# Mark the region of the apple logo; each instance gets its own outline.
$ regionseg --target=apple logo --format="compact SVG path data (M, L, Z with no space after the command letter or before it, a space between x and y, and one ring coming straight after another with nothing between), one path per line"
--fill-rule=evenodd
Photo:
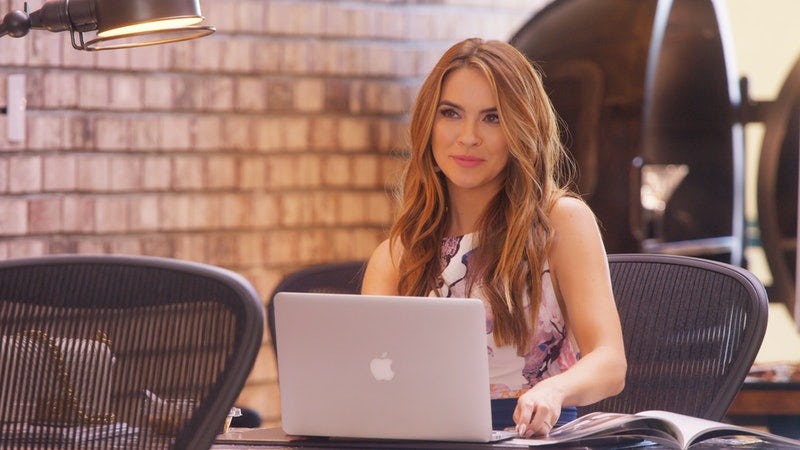
M388 353L384 352L381 356L382 357L374 358L370 361L370 370L373 377L378 381L390 381L394 378L395 374L391 367L393 360L387 357Z

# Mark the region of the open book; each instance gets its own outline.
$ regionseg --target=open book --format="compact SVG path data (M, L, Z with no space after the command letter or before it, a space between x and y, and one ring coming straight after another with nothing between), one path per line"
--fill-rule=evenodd
M533 447L564 446L564 444L589 445L605 444L619 446L645 441L650 441L665 447L679 449L689 449L692 445L714 439L738 437L737 443L742 444L744 440L769 443L770 448L800 448L800 441L748 428L693 417L665 411L645 411L635 414L626 414L597 412L587 414L552 431L547 438L535 439L514 439L510 442Z

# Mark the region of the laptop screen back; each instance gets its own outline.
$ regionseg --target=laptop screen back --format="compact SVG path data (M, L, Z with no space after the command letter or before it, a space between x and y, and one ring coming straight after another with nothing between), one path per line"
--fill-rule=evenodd
M275 319L282 421L283 430L289 434L339 437L440 440L485 442L491 438L491 419L484 307L480 300L307 293L280 293L275 296Z

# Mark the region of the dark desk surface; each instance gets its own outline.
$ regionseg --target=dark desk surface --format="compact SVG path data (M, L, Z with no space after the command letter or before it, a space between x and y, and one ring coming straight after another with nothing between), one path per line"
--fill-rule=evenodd
M486 444L480 443L413 441L368 440L336 440L324 438L299 438L287 435L278 427L273 428L251 429L233 428L218 438L218 443L212 446L212 450L287 449L292 448L315 449L329 449L333 448L344 449L443 449L452 450L456 449L473 450L493 449L518 450L522 448L532 448L522 444L515 444L513 440ZM741 437L743 438L718 438L694 445L691 449L719 449L724 448L755 449L797 448L796 446L786 447L778 447L773 443L768 444L753 438ZM559 450L579 449L586 450L619 448L619 443L615 445L610 443L607 445L594 447L580 446L574 447L562 446ZM646 450L669 448L654 444L638 447Z
M743 386L728 411L728 416L775 415L800 415L800 382L747 382Z

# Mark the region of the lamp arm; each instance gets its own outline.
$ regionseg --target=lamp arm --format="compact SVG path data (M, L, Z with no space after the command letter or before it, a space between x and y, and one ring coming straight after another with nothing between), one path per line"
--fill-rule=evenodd
M30 15L31 27L34 29L41 29L53 32L70 31L84 32L97 29L96 17L96 0L57 0L53 1L46 1L39 10L33 11Z
M19 11L13 11L6 14L3 19L2 23L0 23L0 37L7 35L17 38L27 35L31 27L31 21L29 17L25 12Z

